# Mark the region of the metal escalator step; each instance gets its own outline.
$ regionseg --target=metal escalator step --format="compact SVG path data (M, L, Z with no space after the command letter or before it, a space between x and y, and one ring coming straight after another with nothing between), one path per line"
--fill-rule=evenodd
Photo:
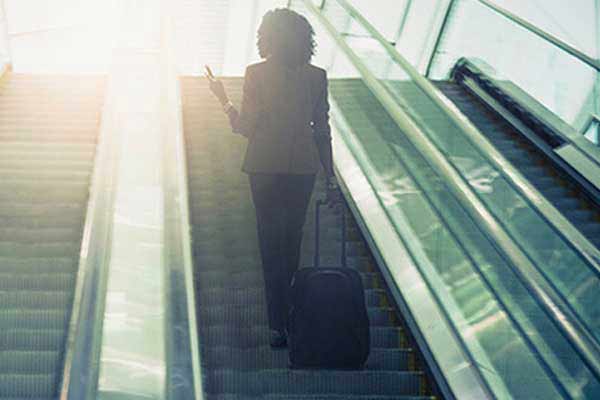
M226 305L204 306L200 305L198 312L198 317L202 324L207 325L221 325L252 326L258 324L267 324L267 315L266 308L262 305L246 305L238 306ZM368 307L368 313L371 326L378 326L385 327L394 326L398 324L396 320L394 310L387 307Z
M47 399L53 397L57 378L56 374L2 374L0 377L0 395L3 399L7 397L12 398L20 396L23 398L33 398L38 397Z
M225 271L221 269L207 272L199 271L196 281L201 289L218 287L223 288L242 288L250 286L255 286L262 285L263 281L263 276L261 270L235 272ZM365 289L375 289L380 288L381 283L379 279L379 275L374 273L361 273L363 284ZM339 261L337 264L332 264L339 266Z
M10 274L38 274L61 273L71 273L75 271L78 265L78 257L30 257L6 257L0 256L0 269L3 273Z
M0 254L9 254L14 257L46 257L55 258L71 256L78 253L80 248L80 244L71 242L55 243L46 243L27 244L11 242L0 242Z
M253 287L261 286L263 283L263 274L259 271L253 271L233 272L225 271L221 270L202 271L198 272L196 280L200 286L200 288L205 287L213 288L218 287L236 288Z
M240 255L247 254L254 254L257 250L255 244L247 240L247 238L241 238L237 240L233 240L228 243L214 237L213 238L201 240L194 246L195 253L205 256L232 253ZM213 268L222 269L222 264L209 264L205 266L208 269Z
M530 152L523 148L516 145L504 145L506 146L498 147L502 154L507 158L511 160L529 160L531 156L532 156Z
M69 310L27 310L23 309L17 310L12 309L10 310L0 310L0 329L45 329L56 330L65 329L67 322L68 322Z
M0 242L10 241L14 243L46 243L75 242L79 241L81 238L82 232L80 227L66 228L32 228L0 227Z
M581 225L581 230L589 237L596 241L600 240L600 223L596 222L589 222Z
M264 287L261 285L254 287L247 286L238 288L229 288L209 287L205 289L200 289L198 295L200 302L200 306L229 305L235 306L250 305L266 305ZM385 291L378 289L370 289L365 291L365 300L367 305L371 307L375 307L384 305L383 300L386 296Z
M0 331L0 351L52 351L57 349L64 343L65 333L64 327L57 329L4 329Z
M75 171L65 168L61 169L57 168L41 171L36 171L10 166L10 168L4 168L0 165L0 181L5 181L10 180L27 182L28 181L34 184L42 180L48 182L80 182L88 184L89 182L91 171Z
M96 143L97 140L96 135L76 133L77 134L69 134L65 132L55 132L43 131L39 130L14 130L4 131L0 130L0 141L15 141L42 142L65 142L89 144Z
M73 143L59 143L49 142L33 143L26 141L3 141L0 147L2 152L17 153L52 153L61 152L60 156L67 155L72 155L76 154L83 156L93 157L95 152L95 144Z
M546 176L542 177L537 177L534 179L530 180L531 183L542 192L546 190L551 189L557 185L557 181L554 177L550 176Z
M544 195L553 202L557 200L560 201L568 197L571 197L571 191L570 189L558 186L556 186L551 188L544 190Z
M72 289L75 282L75 274L69 273L31 274L24 274L0 272L0 290L26 290L35 291L39 290L46 291L67 291Z
M593 222L594 217L596 213L594 211L582 209L573 209L566 211L564 211L564 215L572 222L578 225Z
M87 162L91 163L93 160L94 154L90 152L68 152L64 153L59 150L53 151L32 150L30 151L12 151L0 148L0 159L2 159L4 164L17 165L20 163L42 161L46 162L51 161L57 162L61 161L76 162Z
M50 113L31 111L29 113L12 111L4 112L0 108L0 124L7 126L25 124L28 126L46 124L56 124L56 113ZM66 126L90 126L98 123L98 117L87 113L83 113L78 111L74 112L67 112L63 111L63 115L61 117L60 124Z
M7 217L15 217L19 218L34 217L63 217L67 219L75 218L81 223L85 210L85 204L75 203L76 202L54 203L48 203L44 204L23 202L18 204L12 203L0 203L0 218Z
M247 348L267 345L269 342L269 329L267 325L260 325L256 324L248 326L240 326L236 325L230 326L221 324L219 325L206 325L200 324L199 329L203 343L206 347L215 346L223 346L239 348ZM404 333L402 328L396 326L392 327L385 327L371 326L370 330L371 348L386 348L393 349L403 347L403 337Z
M554 198L548 198L548 200L558 208L561 210L566 210L578 208L580 207L581 200L575 197L556 197ZM544 192L546 191L545 189Z
M277 394L343 394L354 395L358 394L367 395L413 395L421 393L422 372L386 371L322 371L290 370L265 370L246 372L228 371L207 371L206 376L206 382L205 386L207 393L226 393L246 395Z
M4 351L0 350L0 375L7 374L51 374L60 367L61 359L59 352L55 351L14 351L16 350Z
M2 290L0 293L0 309L35 309L39 310L48 309L65 309L70 307L72 293L68 291L36 291L26 290L12 291Z
M222 252L205 254L207 253L197 253L194 255L194 259L197 264L207 271L211 268L223 270L225 268L232 273L248 271L249 266L260 264L260 256L256 250L253 254L245 254L239 255L233 254L229 255ZM223 283L227 286L227 281Z
M71 201L80 203L84 203L87 198L89 190L89 183L78 183L62 182L59 184L40 182L36 185L15 181L3 182L3 189L0 193L0 202L17 202L40 203L59 202Z
M247 396L235 394L209 395L205 397L208 400L436 400L436 398L432 396L407 396L392 395L388 396L370 395L351 395L347 394L341 395L332 394L328 395L325 394L321 395L296 395L278 394L255 396Z
M40 215L38 216L0 216L0 226L3 226L7 228L17 228L21 227L27 229L31 229L64 228L82 227L83 223L83 216L79 217L72 215L59 216L51 215ZM45 204L40 202L39 204ZM27 257L26 255L22 257Z
M527 165L529 166L524 166L520 168L520 172L529 179L544 178L549 176L549 171L545 168L538 165Z
M264 345L245 349L221 346L216 346L204 349L202 359L205 364L213 370L237 370L244 371L266 369L284 369L288 367L288 351L274 351L269 345ZM410 349L373 349L370 354L369 358L365 367L366 370L377 370L408 371L410 367L412 352Z
M224 272L224 265L231 265L232 261L227 254L235 254L237 259L244 256L249 257L245 264L249 265L254 258L258 256L258 250L255 243L248 240L248 237L254 237L254 231L249 235L225 241L213 238L205 240L199 238L201 235L193 235L198 238L198 244L194 245L194 253L195 257L202 265L201 273L216 271ZM371 260L368 256L368 250L362 242L356 242L347 244L347 266L364 273L370 272L369 268L371 264ZM335 243L328 243L320 250L321 254L321 266L340 266L340 245ZM304 253L308 255L314 253L313 246L309 244L305 244ZM307 268L313 265L306 265ZM244 270L248 270L247 266Z

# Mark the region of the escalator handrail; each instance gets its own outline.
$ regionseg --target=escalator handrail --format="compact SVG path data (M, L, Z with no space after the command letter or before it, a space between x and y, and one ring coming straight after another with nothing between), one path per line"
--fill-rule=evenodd
M187 162L184 139L183 114L181 99L181 86L175 63L173 24L173 17L166 11L162 21L161 34L161 47L164 66L163 76L165 87L166 110L163 110L166 130L164 137L165 141L164 166L165 180L173 180L172 187L165 181L165 236L175 236L174 246L164 253L167 258L164 265L177 271L177 273L168 272L166 280L169 287L167 298L170 299L167 306L170 311L174 308L172 302L177 301L180 309L184 307L187 312L187 331L182 335L188 337L191 366L191 390L194 400L204 400L201 381L202 373L198 336L194 283L191 229L190 225ZM176 394L170 393L182 388L181 382L168 382L169 398L180 399L186 393ZM171 288L182 287L185 293L171 293ZM170 241L165 237L165 246L171 246ZM177 278L171 277L179 275L179 282L172 282ZM167 345L168 349L178 351L171 346Z
M564 41L534 25L522 18L504 8L497 5L488 0L476 0L480 3L511 21L564 51L591 67L600 72L600 60L593 58L574 47Z
M547 312L557 326L570 341L595 376L600 380L600 349L592 334L572 311L562 297L505 230L460 174L415 122L407 118L393 97L377 79L345 42L338 32L320 11L315 12L325 20L324 24L346 55L360 72L365 81L393 118L405 132L410 140L426 159L442 176L449 187L471 217L475 219L483 230L497 245L522 281ZM395 61L399 63L423 91L430 97L462 128L480 141L480 133L475 127L461 120L449 101L410 65L357 10L345 0L335 0L388 50ZM317 9L310 0L303 0L309 9Z
M114 187L117 179L116 168L118 161L118 147L114 133L116 129L115 125L116 99L111 88L114 83L107 79L97 146L84 225L70 319L65 344L65 352L59 398L63 400L96 398L95 387L99 372L98 359L100 351L104 318L104 308L112 237L112 233L115 192Z

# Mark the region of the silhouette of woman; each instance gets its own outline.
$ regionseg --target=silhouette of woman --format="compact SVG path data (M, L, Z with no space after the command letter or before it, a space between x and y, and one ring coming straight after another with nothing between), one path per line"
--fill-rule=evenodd
M256 215L259 244L263 269L272 347L284 347L287 341L285 330L289 304L289 285L294 273L298 268L303 227L316 176L322 164L327 182L327 200L331 205L341 199L333 170L326 71L310 64L315 48L314 31L305 17L288 9L276 9L266 13L258 30L258 49L263 61L246 67L242 104L239 112L228 99L223 83L215 78L207 66L206 73L211 90L223 106L229 118L233 131L247 137L248 145L242 170L248 174Z

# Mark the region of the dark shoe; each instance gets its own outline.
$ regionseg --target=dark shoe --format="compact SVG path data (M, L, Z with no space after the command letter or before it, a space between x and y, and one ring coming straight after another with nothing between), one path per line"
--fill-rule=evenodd
M271 330L270 335L270 346L274 348L282 348L287 346L287 336L284 330Z

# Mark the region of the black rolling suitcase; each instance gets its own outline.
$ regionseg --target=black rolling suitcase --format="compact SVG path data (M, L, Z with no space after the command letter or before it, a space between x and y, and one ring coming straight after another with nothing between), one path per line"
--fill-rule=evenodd
M291 284L290 309L288 324L288 341L290 368L362 369L370 353L370 339L369 322L361 276L356 270L346 267L346 235L344 210L342 214L342 254L341 267L319 267L320 259L319 238L320 226L320 210L325 202L317 200L316 211L316 228L314 268L301 268L295 274Z

